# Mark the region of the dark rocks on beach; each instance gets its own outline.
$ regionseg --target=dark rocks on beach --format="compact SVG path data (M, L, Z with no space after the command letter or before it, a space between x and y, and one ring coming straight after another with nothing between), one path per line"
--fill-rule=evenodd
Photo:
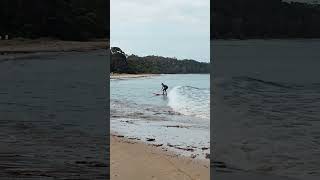
M177 125L168 125L165 127L172 127L179 128L181 126Z
M177 148L179 149L193 152L194 150L195 149L189 148Z
M167 143L167 146L175 148L181 150L189 151L193 152L195 150L193 148L185 147L187 148L179 147L179 145L174 145Z
M169 143L167 143L167 146L172 147L174 147L174 145L172 145Z
M141 139L135 137L133 138L129 138L127 139L134 140L139 140Z
M191 154L191 158L193 158L193 159L197 157L197 155L195 154Z
M130 123L128 124L133 124L133 122L128 120L124 121L119 121L121 122Z
M168 151L168 149L164 148L161 149L164 151Z
M187 126L175 125L168 125L165 127L170 128L168 127L177 128L189 128Z
M152 146L158 147L163 146L163 144L152 144Z
M153 142L151 141L155 141L155 138L146 138L146 141Z
M122 135L116 135L116 137L123 138L125 137Z

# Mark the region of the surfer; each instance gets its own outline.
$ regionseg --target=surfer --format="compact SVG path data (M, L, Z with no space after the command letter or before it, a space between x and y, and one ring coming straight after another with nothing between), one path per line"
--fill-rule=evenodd
M162 83L161 82L162 87L163 95L167 95L167 92L168 86Z

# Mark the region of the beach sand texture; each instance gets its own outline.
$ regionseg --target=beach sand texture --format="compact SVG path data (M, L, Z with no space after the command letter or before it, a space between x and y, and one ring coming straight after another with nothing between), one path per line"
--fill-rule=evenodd
M177 155L143 143L133 141L129 141L128 139L111 136L110 152L111 156L110 158L111 176L111 180L125 180L129 179L134 180L209 180L210 178L209 161L203 161L195 160L190 158L178 157Z

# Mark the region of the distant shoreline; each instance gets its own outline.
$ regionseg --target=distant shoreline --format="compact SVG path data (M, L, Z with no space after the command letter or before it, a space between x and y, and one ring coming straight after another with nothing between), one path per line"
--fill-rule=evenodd
M17 38L19 39L0 40L0 55L21 54L37 53L56 52L69 52L74 51L83 52L108 48L109 44L109 40L105 39L100 39L88 41L66 41L54 39L45 38L35 39L29 39Z
M110 79L128 79L137 78L150 77L154 76L158 76L161 74L132 74L122 73L124 74L120 73L112 73L114 74L110 74Z
M131 79L140 78L151 77L164 75L166 74L147 74L149 73L143 74L144 73L137 74L121 73L114 73L110 74L110 79ZM202 75L203 74L209 74L210 76L210 73L198 73ZM178 73L174 75L180 75L178 74L182 75L181 73ZM196 74L194 73L185 73L188 74Z
M0 61L16 60L21 59L31 59L38 56L53 53L76 52L85 52L99 50L108 49L109 43L109 39L100 39L89 41L66 41L54 39L45 38L35 39L26 39L18 38L20 39L0 40Z

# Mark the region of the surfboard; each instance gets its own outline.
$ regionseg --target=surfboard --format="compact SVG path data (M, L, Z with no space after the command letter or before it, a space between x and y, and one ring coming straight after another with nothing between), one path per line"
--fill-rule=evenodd
M162 93L152 93L156 96L164 95Z

